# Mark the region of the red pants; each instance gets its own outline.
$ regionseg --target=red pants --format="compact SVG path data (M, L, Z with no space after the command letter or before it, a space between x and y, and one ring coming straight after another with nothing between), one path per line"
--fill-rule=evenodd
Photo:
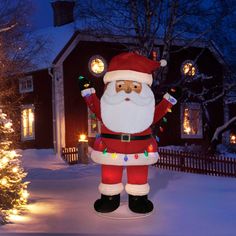
M142 185L147 183L148 173L148 166L146 165L142 166L127 166L127 180L128 184ZM123 166L122 166L102 165L102 183L105 184L117 184L122 182Z

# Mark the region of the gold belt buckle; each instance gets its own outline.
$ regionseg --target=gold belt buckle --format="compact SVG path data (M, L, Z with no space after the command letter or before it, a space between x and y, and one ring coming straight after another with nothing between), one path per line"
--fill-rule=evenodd
M131 135L129 134L121 134L121 142L130 142L131 140Z

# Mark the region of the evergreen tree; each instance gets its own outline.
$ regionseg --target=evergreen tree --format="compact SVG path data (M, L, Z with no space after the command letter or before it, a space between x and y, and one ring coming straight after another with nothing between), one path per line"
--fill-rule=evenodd
M12 121L6 117L8 116L0 110L0 223L2 224L8 222L11 215L17 215L23 212L25 204L26 205L29 194L27 191L28 182L24 182L23 179L27 175L22 168L20 158L21 156L15 152L12 148L12 144L11 137L14 131L12 127Z

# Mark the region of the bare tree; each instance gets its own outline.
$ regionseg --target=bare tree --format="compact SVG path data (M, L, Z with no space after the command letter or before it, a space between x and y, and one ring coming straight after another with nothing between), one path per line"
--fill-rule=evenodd
M1 89L0 94L0 108L9 115L14 122L15 115L19 114L19 106L22 98L18 92L18 79L25 75L26 73L34 70L35 66L32 62L34 58L40 53L40 54L44 53L46 42L33 33L29 20L30 13L33 12L33 6L31 1L29 0L22 1L18 0L13 1L9 0L2 0L0 3L0 85ZM20 121L16 121L15 124Z
M130 35L135 36L137 48L145 55L149 56L153 48L156 38L163 38L164 48L162 57L168 59L171 50L171 46L174 40L181 38L189 39L186 43L183 48L190 47L192 43L204 38L209 38L215 30L220 28L224 18L228 16L232 13L232 6L223 0L215 0L207 2L202 0L189 1L187 0L146 0L142 1L134 0L111 0L113 1L104 0L102 4L97 4L96 0L83 1L77 0L77 16L78 20L83 21L84 25L80 22L80 26L87 29L87 32L100 35L106 33L116 35Z
M193 1L185 0L146 0L142 1L134 0L118 0L108 1L104 0L102 4L97 4L97 0L83 1L77 0L77 17L80 22L78 25L88 33L100 37L108 34L117 36L113 38L119 40L117 35L130 36L134 36L134 40L136 47L131 50L138 50L142 55L150 56L156 42L160 38L163 45L161 57L169 61L171 54L178 53L185 49L202 40L211 43L212 39L221 46L225 48L224 41L219 35L228 35L228 41L231 41L231 48L235 45L230 34L235 34L236 24L235 16L236 2L232 0L217 0L209 1L197 0ZM183 100L193 99L201 104L207 123L207 129L211 126L211 120L208 110L209 105L215 102L218 102L224 98L225 94L235 87L235 81L232 83L214 84L210 89L202 85L202 90L199 92L189 89L190 83L183 79L177 78L174 85L183 87ZM166 80L168 73L168 65L157 73L156 78L156 82L159 86L154 88L158 96L161 92L173 86L173 84L167 84ZM203 80L212 79L203 74L199 74L197 79L201 83ZM173 47L174 43L180 39L185 43L177 49ZM205 49L203 48L196 57L194 61L196 64Z
M18 0L14 1L6 0L2 0L0 3L0 72L0 84L1 88L0 95L0 105L2 106L15 101L15 93L14 87L19 85L13 80L17 79L27 72L31 71L36 67L32 62L35 57L43 52L45 47L44 47L46 42L39 38L34 34L32 33L32 29L29 23L29 16L33 9L31 1L29 0L22 1Z

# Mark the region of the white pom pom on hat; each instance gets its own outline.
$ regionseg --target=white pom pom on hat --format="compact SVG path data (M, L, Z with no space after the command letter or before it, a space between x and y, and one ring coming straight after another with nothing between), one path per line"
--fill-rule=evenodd
M161 59L160 61L160 65L161 67L165 67L167 65L167 61L165 59Z
M151 86L153 80L152 76L152 72L158 69L162 66L162 63L166 65L168 63L164 60L158 61L151 60L144 56L142 56L136 53L130 52L125 52L127 53L122 53L112 58L111 62L109 64L108 69L103 79L105 84L112 81L121 80L127 80L145 83Z

